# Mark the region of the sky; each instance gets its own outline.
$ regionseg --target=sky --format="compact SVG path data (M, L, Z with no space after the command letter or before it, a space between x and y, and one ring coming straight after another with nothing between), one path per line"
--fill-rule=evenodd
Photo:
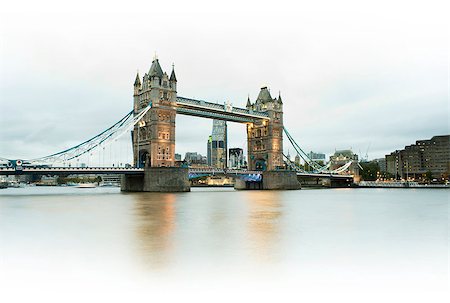
M378 158L419 140L449 133L449 24L444 1L305 1L169 1L161 2L78 1L74 4L43 0L38 3L23 1L15 3L0 0L2 9L0 13L0 157L12 159L29 159L47 155L68 148L97 134L114 123L132 109L133 84L137 70L143 75L149 69L156 52L163 69L169 74L174 63L178 81L178 95L221 103L228 101L239 107L245 107L248 94L254 102L261 87L268 86L274 98L280 91L284 104L284 125L304 150L332 154L337 149L350 149L368 159ZM176 123L176 152L182 154L192 150L206 155L206 141L212 129L212 120L178 115ZM228 123L228 147L246 147L245 125ZM284 150L294 154L285 137Z

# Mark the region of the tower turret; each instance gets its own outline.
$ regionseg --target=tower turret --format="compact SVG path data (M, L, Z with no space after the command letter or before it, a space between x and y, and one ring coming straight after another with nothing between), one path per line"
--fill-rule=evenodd
M174 64L172 64L172 69L169 81L170 81L170 85L173 90L176 91L177 87L176 89L177 81L174 69Z
M137 72L136 77L134 84L134 95L138 95L140 88L141 90L141 84L142 86L139 74L139 72Z
M279 92L278 101L278 103L283 104L281 96L281 92Z

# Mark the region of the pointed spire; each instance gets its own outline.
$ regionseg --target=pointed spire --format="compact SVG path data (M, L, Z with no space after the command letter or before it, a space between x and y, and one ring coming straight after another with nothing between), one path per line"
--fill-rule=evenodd
M281 104L283 104L281 96L281 92L279 90L278 102Z
M273 99L270 94L270 92L266 86L265 86L263 87L262 87L260 92L257 98L257 103L264 103L273 101Z
M170 77L170 81L177 82L177 81L174 69L174 64L172 64L172 71Z
M250 99L248 94L247 104L246 107L250 107L251 105Z
M139 77L139 73L137 70L136 80L135 78L134 86L136 87L140 87L141 86L140 75Z
M149 74L150 77L158 76L156 77L162 78L163 74L163 73L162 69L157 58L156 57L153 61L148 74Z

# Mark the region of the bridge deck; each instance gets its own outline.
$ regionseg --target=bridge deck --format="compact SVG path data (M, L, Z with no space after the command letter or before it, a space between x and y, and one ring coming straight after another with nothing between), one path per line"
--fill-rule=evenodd
M84 174L144 174L144 168L131 168L109 167L49 167L43 168L27 167L23 167L20 169L0 167L0 175L28 175L32 174L45 175L61 175ZM253 175L262 174L262 171L241 170L233 169L198 168L189 168L189 174L208 175ZM354 176L349 175L329 174L323 173L297 173L297 176L304 177L336 178L342 179L351 178Z
M353 175L342 175L338 174L322 173L297 173L297 176L304 177L310 177L329 178L340 178L344 179L353 178Z
M8 168L0 168L0 175L27 175L31 174L48 175L59 175L82 174L143 174L145 169L139 168L130 168L108 167L53 167L45 168L23 167L22 169Z

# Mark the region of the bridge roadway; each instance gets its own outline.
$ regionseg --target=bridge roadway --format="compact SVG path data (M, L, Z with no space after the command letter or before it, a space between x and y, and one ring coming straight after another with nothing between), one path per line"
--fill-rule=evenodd
M9 167L0 167L0 175L28 175L32 174L45 175L62 175L85 174L121 174L138 175L144 173L144 169L131 167L132 168L114 167L23 167L19 168ZM202 168L189 168L189 174L208 175L255 175L262 174L262 171L240 170L232 169ZM304 177L316 177L325 178L344 179L353 178L353 175L345 175L321 173L297 173L297 176Z

